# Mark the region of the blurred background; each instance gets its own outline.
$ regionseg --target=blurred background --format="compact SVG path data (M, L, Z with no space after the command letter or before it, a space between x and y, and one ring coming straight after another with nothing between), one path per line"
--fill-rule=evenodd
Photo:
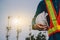
M41 0L0 0L0 40L31 40L31 39L28 39L28 38L31 38L32 37L32 40L35 40L36 39L37 40L38 40L37 37L39 33L41 34L38 30L32 30L32 25L31 22L32 22L32 19L34 17L38 5ZM47 35L46 32L45 35ZM35 39L33 39L34 37ZM31 36L31 35L33 35ZM27 39L26 38L27 38Z

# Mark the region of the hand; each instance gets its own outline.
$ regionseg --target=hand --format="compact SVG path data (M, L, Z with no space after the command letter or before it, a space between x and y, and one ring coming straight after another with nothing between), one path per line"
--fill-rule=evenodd
M35 24L34 27L38 29L42 29L42 31L48 30L48 27L45 25L39 24Z

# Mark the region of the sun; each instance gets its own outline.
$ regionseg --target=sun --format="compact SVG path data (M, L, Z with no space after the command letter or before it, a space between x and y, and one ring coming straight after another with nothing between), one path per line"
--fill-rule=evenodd
M20 24L20 19L18 18L13 18L12 20L12 24L15 26L19 26Z

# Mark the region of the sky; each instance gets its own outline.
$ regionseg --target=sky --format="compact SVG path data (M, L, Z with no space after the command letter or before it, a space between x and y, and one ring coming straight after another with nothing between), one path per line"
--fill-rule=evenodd
M29 31L29 26L31 26L31 23L32 19L34 16L38 5L41 0L0 0L0 40L6 40L6 31L7 33L6 28L8 25L8 18L7 20L8 16L14 17L18 16L24 21L20 22L23 24L19 26L22 28L21 29L21 33L19 35L19 40L25 40L26 37L28 37ZM9 40L16 40L16 30L13 25L12 27L11 25L12 28L9 33L10 35ZM32 34L36 35L36 33L37 35L39 31L35 30L36 31L32 30Z

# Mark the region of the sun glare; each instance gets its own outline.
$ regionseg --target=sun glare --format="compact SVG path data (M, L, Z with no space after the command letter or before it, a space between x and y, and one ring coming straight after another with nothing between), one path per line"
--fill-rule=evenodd
M19 26L20 24L20 19L16 18L13 18L12 20L12 24L15 26Z

